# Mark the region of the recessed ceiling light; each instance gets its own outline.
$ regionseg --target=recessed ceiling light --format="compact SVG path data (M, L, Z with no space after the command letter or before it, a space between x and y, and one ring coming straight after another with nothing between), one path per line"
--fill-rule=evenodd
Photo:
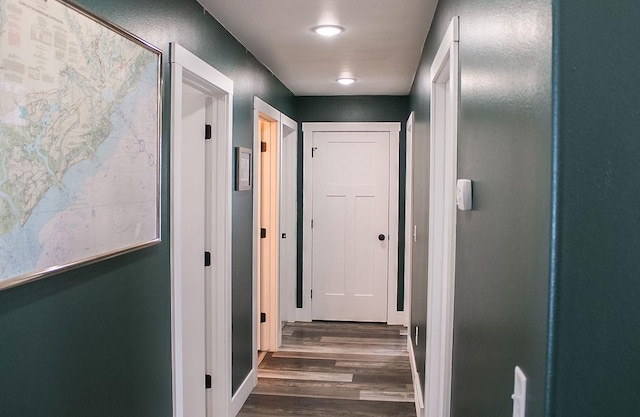
M356 80L355 78L345 77L335 80L339 83L343 85L348 85L353 84Z
M314 32L322 36L329 37L331 37L339 34L343 32L345 29L339 26L335 25L321 25L313 28L312 29Z

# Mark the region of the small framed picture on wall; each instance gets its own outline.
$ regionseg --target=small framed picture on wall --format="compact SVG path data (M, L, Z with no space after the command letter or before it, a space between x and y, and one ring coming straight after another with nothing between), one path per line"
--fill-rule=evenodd
M241 147L236 147L236 175L235 190L239 191L252 190L252 149Z

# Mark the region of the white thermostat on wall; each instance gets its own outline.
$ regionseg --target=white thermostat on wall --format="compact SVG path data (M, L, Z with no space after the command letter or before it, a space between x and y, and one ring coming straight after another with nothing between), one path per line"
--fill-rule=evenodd
M463 210L471 210L473 205L472 202L472 181L468 179L457 179L457 190L456 201L458 209Z

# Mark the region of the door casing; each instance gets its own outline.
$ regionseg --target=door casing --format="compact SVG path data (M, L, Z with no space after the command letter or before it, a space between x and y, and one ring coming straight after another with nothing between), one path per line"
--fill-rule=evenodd
M297 152L298 146L298 125L296 121L281 113L280 120L280 181L279 193L280 199L280 210L279 231L280 235L279 254L279 276L280 296L279 311L281 323L295 321L297 265L297 202L298 156ZM278 326L278 347L281 343L282 337L282 326Z
M411 112L406 125L406 148L405 183L405 237L404 268L405 296L404 299L405 322L405 326L410 327L411 323L412 268L413 248L413 244L416 238L416 229L413 219L413 150L415 113Z
M427 329L425 371L425 416L430 417L450 416L453 355L455 282L456 234L456 215L457 142L459 95L459 64L458 60L459 22L458 17L454 17L451 22L432 64L430 72L431 84L431 103L429 221L428 287L427 294Z
M231 402L231 189L231 161L233 90L233 81L179 45L172 42L170 46L171 80L171 165L170 238L171 272L172 384L174 417L196 417L228 415ZM187 138L183 136L183 95L188 92L202 96L204 122L212 123L214 140L204 146L206 162L200 180L207 191L203 193L191 192L187 186L191 174L190 163L185 156L190 140L201 140L204 145L204 124L199 129L201 138ZM198 219L191 219L187 210L194 205L203 206L199 212L208 217L205 223L211 225L201 236L205 241L194 242L188 230L202 227ZM190 276L187 266L193 262L204 265L204 250L212 252L212 265L205 270L205 280ZM212 376L212 389L205 390L204 375L208 373Z
M382 122L362 123L358 122L336 123L329 122L325 123L302 123L303 137L303 243L303 308L296 308L296 321L312 321L312 300L311 296L312 284L312 231L311 227L313 199L312 185L313 173L311 162L313 138L314 132L388 132L390 140L389 178L389 246L387 306L387 323L395 325L405 325L405 311L397 311L398 275L398 213L399 199L398 195L399 183L399 141L400 123L394 122Z

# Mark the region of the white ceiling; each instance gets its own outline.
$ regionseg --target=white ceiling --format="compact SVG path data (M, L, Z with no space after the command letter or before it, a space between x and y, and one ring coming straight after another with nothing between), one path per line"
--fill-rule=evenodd
M408 95L416 71L437 0L197 0L260 61L267 67L296 95ZM311 28L322 24L335 24L346 28L345 32L332 38L324 38L312 32ZM343 86L334 81L341 76L353 76L359 81L349 86Z

